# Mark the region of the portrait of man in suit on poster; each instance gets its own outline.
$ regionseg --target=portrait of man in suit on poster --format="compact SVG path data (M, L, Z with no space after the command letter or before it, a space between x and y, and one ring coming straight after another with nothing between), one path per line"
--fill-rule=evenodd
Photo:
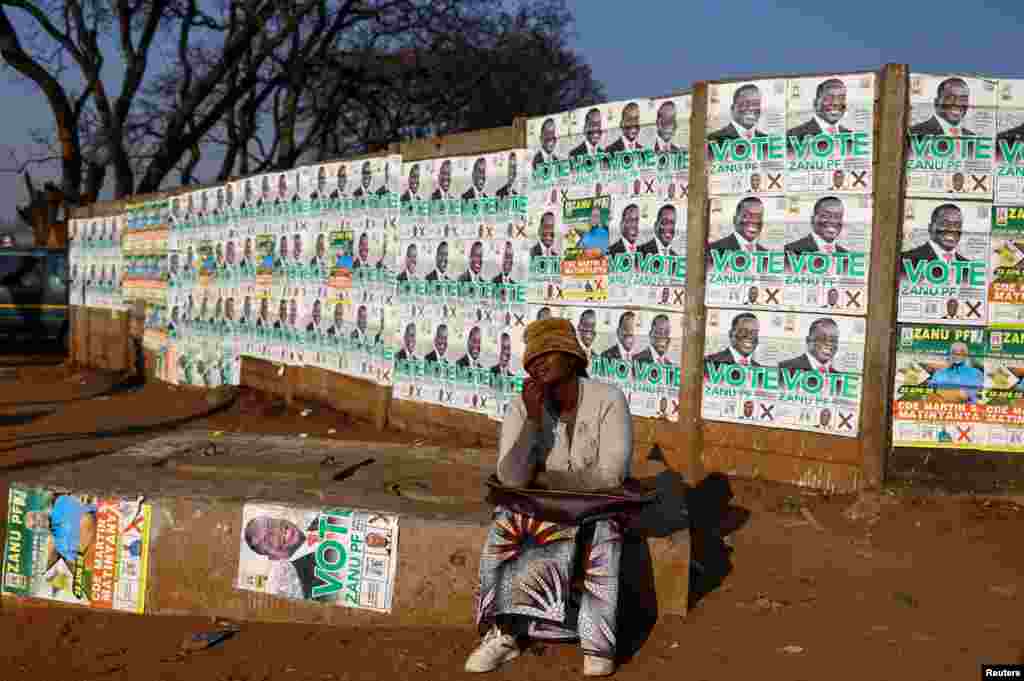
M709 134L707 138L709 142L721 142L726 140L741 139L751 140L755 137L765 137L766 133L757 128L762 110L762 96L758 87L752 83L743 85L734 91L730 109L731 121L721 128Z
M431 195L431 200L447 200L452 198L450 193L451 183L451 161L446 158L439 166L436 188Z
M639 249L640 253L647 255L659 255L677 256L676 251L671 246L675 237L677 213L673 204L664 204L658 211L655 222L655 234L653 238L641 245Z
M517 157L515 152L510 152L507 161L507 179L506 184L499 188L496 193L496 197L500 199L506 199L513 196L517 196L518 192L515 187L515 182L517 178Z
M671 324L668 316L664 314L658 314L652 318L649 334L649 344L648 348L636 355L634 359L642 364L653 364L673 365L674 363L667 353L669 349L671 338Z
M420 200L419 191L420 173L419 164L415 163L410 166L407 178L407 188L400 198L400 202L406 202L414 200Z
M531 249L530 253L532 257L549 256L558 256L560 252L554 247L555 237L555 216L553 212L549 211L543 214L538 229L538 235L539 241Z
M465 355L458 360L456 364L461 367L475 368L476 369L482 368L479 358L481 350L481 337L482 333L479 326L473 326L470 331L467 337L467 351Z
M844 205L841 199L835 196L825 196L816 201L812 210L811 223L811 231L803 237L792 242L785 244L784 251L795 255L803 253L824 253L828 254L845 253L849 251L837 243L844 228Z
M952 77L941 81L936 90L936 95L933 103L934 111L932 116L924 121L910 127L910 136L930 136L973 137L975 133L963 125L970 107L970 91L968 85L964 79L957 77Z
M705 364L734 364L757 367L762 366L753 358L759 344L759 321L754 313L745 312L733 316L728 334L729 346L718 352L704 357Z
M559 160L555 153L557 142L556 124L554 118L548 118L543 123L540 130L540 135L541 147L534 156L532 163L534 169L543 164L555 162Z
M830 78L819 83L815 91L813 116L808 120L787 131L787 138L795 138L801 140L806 137L812 137L823 133L833 135L852 132L852 130L842 125L841 121L847 112L847 89L843 81L837 78Z
M621 137L607 147L607 153L613 154L625 151L639 151L643 148L639 139L640 125L640 105L632 101L624 107L621 114L620 123Z
M737 203L733 220L734 232L708 245L708 259L710 263L712 251L742 251L751 252L768 250L757 241L763 229L764 209L762 201L756 197L746 197Z
M962 236L963 216L960 208L954 204L944 203L935 208L931 214L928 230L929 238L924 244L900 254L901 261L900 278L906 278L908 268L922 262L940 260L947 263L968 261L957 249Z
M447 361L448 335L448 325L444 323L440 323L435 329L433 341L433 349L424 357L425 361L434 363Z
M572 158L584 156L592 156L602 151L600 144L603 133L602 124L602 115L601 110L595 107L590 109L585 116L584 127L584 140L569 152L569 157Z
M275 579L275 595L298 599L326 601L334 601L340 599L340 591L317 598L313 596L314 587L324 582L316 576L316 554L320 543L333 538L333 533L327 532L322 539L319 532L319 518L313 518L304 531L290 520L260 514L247 522L244 531L244 541L253 552L265 557L274 563ZM332 525L342 525L341 518L334 518ZM280 571L286 563L291 569L284 572Z
M837 370L832 366L832 362L839 349L840 337L838 325L832 318L822 317L811 323L806 340L806 352L793 358L779 363L779 369L811 371L816 371L822 373L832 373Z
M416 356L416 350L417 334L415 322L411 322L406 325L404 330L402 347L395 355L396 360L414 361L418 359Z
M472 170L472 186L460 196L464 200L468 200L486 198L487 194L485 190L486 184L487 164L485 156L475 159Z
M657 137L655 141L654 149L655 153L677 152L681 149L672 141L676 133L677 127L677 116L675 103L671 100L667 100L660 105L656 114L656 131Z

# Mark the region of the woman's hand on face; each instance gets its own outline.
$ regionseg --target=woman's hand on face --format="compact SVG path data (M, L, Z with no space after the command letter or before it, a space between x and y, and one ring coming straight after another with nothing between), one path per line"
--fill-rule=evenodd
M536 423L540 423L542 419L543 407L543 385L532 378L528 378L524 381L521 395L526 409L528 418Z

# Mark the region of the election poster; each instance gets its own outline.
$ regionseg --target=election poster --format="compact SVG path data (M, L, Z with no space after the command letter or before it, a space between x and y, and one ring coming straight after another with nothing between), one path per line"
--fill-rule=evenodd
M955 75L944 76L911 73L909 85L910 114L908 122L906 170L906 196L915 198L992 199L995 155L996 101L996 81Z
M770 197L743 196L710 199L706 300L707 306L866 315L872 212L871 196L828 194L794 194Z
M995 153L995 202L1005 204L1024 204L1024 80L1001 79L998 83L997 111Z
M8 513L3 573L3 593L141 614L145 607L152 507L141 498L99 497L38 487L30 487L14 484L9 489Z
M989 328L1024 328L1024 207L1002 206L992 207L992 215L988 289Z
M262 503L246 503L243 509L237 588L269 595L389 614L392 608L395 579L398 563L399 520L397 515L350 508L298 508Z
M988 280L991 222L991 203L914 199L906 199L904 213L898 304L898 321L949 324L965 324L983 326L988 322Z
M786 164L786 192L817 192L869 194L872 190L873 134L874 121L875 77L873 73L791 79L787 81L786 126L787 159Z
M893 411L893 445L902 447L981 448L986 444L988 432L985 414L986 353L988 349L988 331L983 328L934 324L899 325Z
M987 441L983 449L994 451L1024 452L1024 331L989 330L985 362L984 418L987 425Z
M709 309L706 330L702 415L704 419L854 437L858 435L862 382L865 323L863 318L742 310Z
M707 137L708 173L708 189L710 197L746 193L782 193L786 191L786 162L787 158L786 125L786 81L781 79L712 84L708 88Z

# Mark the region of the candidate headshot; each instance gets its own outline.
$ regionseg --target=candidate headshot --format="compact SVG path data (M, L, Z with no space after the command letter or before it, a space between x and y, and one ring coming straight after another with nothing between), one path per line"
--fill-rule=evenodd
M289 190L287 174L281 173L277 179L277 184L278 200L286 200Z
M492 283L499 284L514 284L515 282L511 275L514 265L514 249L511 241L506 241L502 249L502 261L500 273L492 279Z
M656 127L657 137L654 148L656 153L675 152L680 150L678 146L672 141L676 133L677 127L676 104L670 100L662 103L657 110L656 119Z
M451 186L451 160L444 160L440 165L438 172L437 183L437 187L431 195L431 200L447 200L451 198L450 190Z
M415 163L410 166L407 178L407 188L400 198L402 202L414 200L420 200L419 192L420 174L419 164Z
M957 77L952 77L944 80L938 85L933 103L934 112L932 116L926 120L911 127L909 132L913 136L950 136L954 137L975 136L974 132L963 125L970 106L970 93L968 85L964 79Z
M351 334L351 338L357 341L364 342L366 339L366 335L368 324L368 310L366 305L360 305L357 311L356 318L356 327Z
M955 172L951 179L951 185L950 193L960 193L964 191L965 182L965 178L964 174L960 172Z
M336 188L332 193L331 198L337 199L346 198L347 180L347 165L343 163L338 165L335 175L335 180Z
M301 233L294 233L292 240L292 257L293 261L298 262L301 258L303 254L303 239Z
M457 361L457 365L462 367L477 368L482 368L480 361L481 343L482 332L479 326L473 326L470 331L467 337L466 354Z
M469 200L482 198L486 198L487 194L485 190L487 169L486 158L480 157L474 162L472 170L472 186L460 196L464 200Z
M459 279L459 281L466 282L475 282L479 283L483 281L482 269L483 265L483 245L481 241L476 241L471 245L469 253L467 269Z
M844 203L836 196L827 196L817 200L814 205L811 218L811 230L809 234L784 246L785 252L795 254L816 252L827 253L846 253L848 250L836 243L844 228Z
M602 115L600 109L596 108L591 108L586 114L584 122L584 140L569 152L569 157L592 156L602 151L600 144L603 133L602 124Z
M741 313L733 317L728 334L729 346L721 351L705 357L704 361L715 365L726 364L738 364L744 366L762 366L753 358L759 344L759 319L752 313Z
M756 193L760 191L762 186L762 179L760 173L752 173L750 177L750 193Z
M741 138L749 140L755 137L765 137L765 133L757 128L762 109L762 96L758 87L753 84L746 84L734 90L730 111L731 119L728 124L708 135L708 141L717 142Z
M614 255L622 253L635 253L638 248L636 242L639 236L639 232L640 212L637 204L629 204L622 211L620 222L620 231L621 237L610 246L608 251L610 255Z
M503 332L500 337L498 359L498 363L491 368L492 375L506 377L510 377L514 375L510 365L512 353L511 342L511 337L508 332Z
M643 148L639 140L640 124L640 105L632 101L624 107L621 114L620 122L621 136L606 149L609 154L613 154L625 151L638 151Z
M597 324L596 313L593 309L588 309L581 313L576 326L576 332L580 344L587 356L588 362L592 359L595 351L593 345L596 335Z
M403 271L396 277L400 281L407 281L416 278L417 260L417 256L418 252L416 243L408 244L406 251Z
M403 340L402 347L395 356L397 360L404 360L413 361L417 359L415 351L416 349L416 327L415 323L411 322L406 325L403 335Z
M832 318L822 317L817 319L810 325L806 339L806 352L793 358L779 363L779 369L813 371L824 373L831 373L835 371L832 362L839 348L840 337L838 325Z
M356 257L353 263L353 268L356 269L360 267L368 265L369 255L369 236L367 232L362 232L357 241L357 246Z
M664 204L657 212L654 229L655 237L641 245L639 249L642 254L649 255L663 255L674 256L678 255L671 246L676 234L676 228L677 212L675 206L671 204Z
M517 157L515 152L511 152L508 157L507 162L507 183L497 190L496 197L502 199L518 195L518 191L515 188L515 182L517 178Z
M425 356L425 360L429 362L439 362L447 360L446 354L448 346L448 325L443 323L436 326L434 336L432 350Z
M539 241L532 247L530 253L532 257L547 256L558 256L559 254L554 244L555 240L555 216L553 212L549 211L543 214L538 229L538 237Z
M738 202L734 214L733 220L734 232L708 245L708 258L710 262L710 251L763 251L768 250L757 242L763 229L764 209L762 201L755 197L747 197Z
M317 537L318 524L316 519L304 530L286 519L262 515L250 520L245 526L243 535L246 545L255 553L265 557L271 561L290 564L291 578L283 581L286 586L282 587L281 595L309 600L335 601L339 596L335 593L313 596L314 586L320 583L320 579L316 576L317 566L317 551L304 550L307 545L313 545L308 540ZM329 549L327 556L334 559ZM335 518L333 522L339 523L340 519Z
M794 137L799 139L824 133L832 135L853 132L848 128L842 126L840 122L847 112L847 89L844 83L839 78L830 78L818 84L815 92L813 117L799 125L787 131L787 137Z
M641 363L651 363L669 365L674 364L668 354L671 337L671 324L668 316L664 314L659 314L653 317L648 337L649 347L635 356L635 360Z
M425 278L429 281L446 281L450 280L447 270L449 245L447 241L441 241L435 249L435 267Z
M935 208L932 212L928 228L929 240L917 247L900 254L903 265L901 269L901 278L906 277L907 270L918 263L941 260L947 263L967 261L957 250L961 239L963 226L963 217L960 207L950 203L945 203Z
M557 137L556 126L554 118L547 118L543 123L540 130L540 135L541 147L534 156L532 165L536 169L540 164L549 163L559 160L554 152L557 142Z

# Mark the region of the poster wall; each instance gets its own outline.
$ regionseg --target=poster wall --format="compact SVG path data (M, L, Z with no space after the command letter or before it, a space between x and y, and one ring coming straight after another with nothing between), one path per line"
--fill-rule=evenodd
M43 488L12 485L9 491L6 544L4 550L3 593L136 613L143 612L145 603L152 508L140 498L134 499L89 496Z
M1005 204L1024 205L1024 80L1000 80L998 84L995 160L995 202Z
M344 607L391 613L396 571L398 563L398 516L391 514L345 508L304 509L261 503L247 503L243 509L237 588L290 599L313 601Z
M865 323L862 318L728 309L708 309L702 414L705 419L854 437L858 434L862 381Z

